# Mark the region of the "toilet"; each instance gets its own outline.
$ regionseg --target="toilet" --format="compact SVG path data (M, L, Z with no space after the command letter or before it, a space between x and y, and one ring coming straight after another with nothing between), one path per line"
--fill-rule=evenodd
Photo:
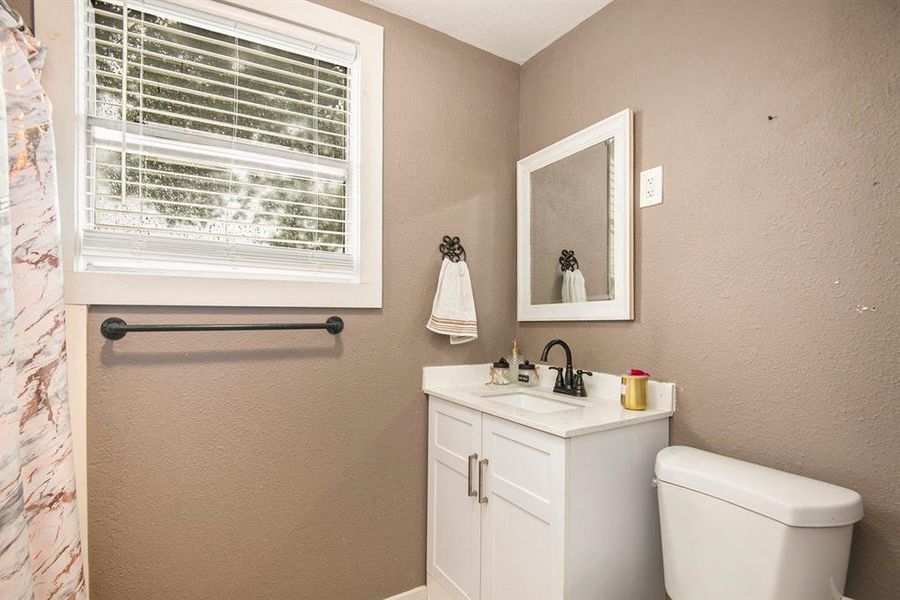
M684 446L671 446L658 453L655 467L658 492L665 586L671 600L842 600L849 558L853 525L863 517L862 499L857 492L819 481Z

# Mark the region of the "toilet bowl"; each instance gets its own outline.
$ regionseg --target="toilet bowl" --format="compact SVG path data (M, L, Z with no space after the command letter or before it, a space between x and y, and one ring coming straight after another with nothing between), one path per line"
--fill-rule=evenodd
M665 585L668 595L675 600L842 600L850 550L853 524L863 518L862 499L856 491L684 446L664 448L657 456L656 467Z

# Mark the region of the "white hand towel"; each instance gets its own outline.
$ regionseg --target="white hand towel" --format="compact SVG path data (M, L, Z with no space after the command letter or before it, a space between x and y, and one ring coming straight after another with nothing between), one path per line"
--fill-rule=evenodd
M567 269L562 271L562 277L561 294L563 303L568 303L572 302L571 295L572 297L572 272Z
M572 271L563 271L562 294L562 301L566 303L587 302L586 289L586 284L585 279L579 268Z
M450 336L450 344L460 344L477 340L477 320L469 270L465 261L454 262L444 257L441 267L431 315L426 327L433 332Z
M576 268L573 272L572 277L572 302L587 302L586 287L586 282L583 274L581 270Z

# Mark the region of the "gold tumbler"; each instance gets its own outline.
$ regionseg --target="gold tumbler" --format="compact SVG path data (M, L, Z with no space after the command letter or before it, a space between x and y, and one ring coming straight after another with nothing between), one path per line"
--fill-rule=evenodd
M648 385L649 375L621 375L622 391L620 398L621 404L625 409L632 410L645 410L647 407Z

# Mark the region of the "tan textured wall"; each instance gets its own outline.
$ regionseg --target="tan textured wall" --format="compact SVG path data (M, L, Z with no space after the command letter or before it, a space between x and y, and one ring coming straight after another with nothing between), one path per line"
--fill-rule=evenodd
M18 12L22 16L25 23L29 28L34 28L34 21L33 0L9 0L9 5L13 10Z
M334 310L186 309L93 307L90 312L88 396L90 557L92 600L381 599L425 583L426 410L420 385L422 364L481 362L506 350L514 331L515 162L517 158L518 67L436 32L356 2L326 3L385 26L384 310ZM444 233L461 235L472 270L481 337L477 342L451 348L446 340L425 330L440 261L437 245ZM320 319L335 313L346 319L346 330L337 340L322 332L137 334L107 345L97 332L101 320L114 314L133 322L242 322Z
M803 2L617 0L523 66L520 85L520 157L629 106L635 110L635 171L664 164L664 205L636 211L636 321L612 323L519 324L518 333L531 357L547 339L559 336L571 342L578 365L615 373L636 366L679 385L679 406L673 422L673 440L847 486L863 494L867 514L855 534L847 595L864 600L892 600L900 589L900 365L898 343L900 332L900 168L900 3L895 1Z

